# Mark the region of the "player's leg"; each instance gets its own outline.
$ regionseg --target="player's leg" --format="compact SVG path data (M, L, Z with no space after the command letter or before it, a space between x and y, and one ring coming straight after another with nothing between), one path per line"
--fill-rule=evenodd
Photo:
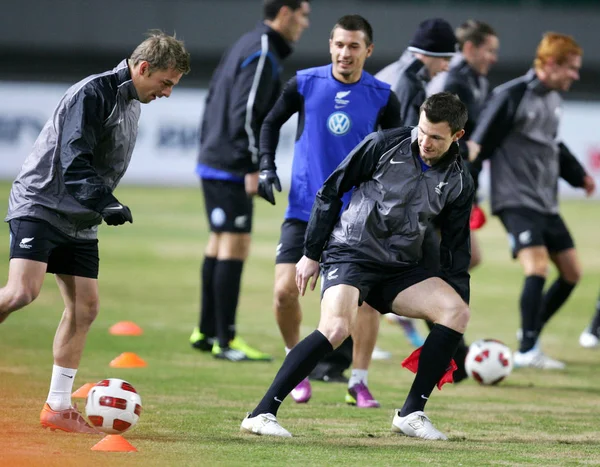
M202 179L201 186L210 233L208 241L204 251L204 256L200 270L200 307L198 325L193 331L189 339L192 347L202 351L211 351L216 337L216 313L214 301L214 272L217 261L220 227L224 223L225 212L220 205L219 194L222 188L218 181L207 179Z
M435 387L447 371L453 356L461 340L470 317L469 307L451 287L441 279L435 277L426 279L410 286L398 293L392 304L392 311L398 314L415 318L427 319L434 324L421 349L416 375L403 407L396 411L392 426L392 431L426 439L447 439L445 435L434 428L424 411L425 405Z
M193 348L203 351L211 351L213 346L216 333L216 326L214 298L214 272L217 258L219 239L219 234L211 231L204 253L204 259L202 265L200 274L201 278L200 311L199 326L195 328L190 338L190 342Z
M65 307L61 320L57 328L53 344L53 354L54 362L50 387L46 403L40 415L41 426L70 432L87 433L97 433L96 429L90 427L71 404L71 395L75 378L90 327L98 314L99 306L98 284L97 280L99 267L98 244L97 240L75 240L55 231L57 247L50 253L48 264L48 273L54 273Z
M358 308L360 290L352 286L343 284L334 284L324 290L321 305L321 317L318 328L294 347L287 356L270 387L255 409L243 420L241 427L242 431L258 434L278 436L291 436L287 431L280 427L275 418L280 405L293 388L308 375L318 362L325 354L341 344L350 333Z
M598 346L600 341L600 295L597 301L594 315L591 321L589 326L584 330L580 336L579 341L580 345L585 348L594 348Z
M563 220L559 215L549 217L546 230L546 243L550 254L550 258L558 270L559 276L548 289L543 298L540 310L540 332L551 318L562 306L567 300L581 278L581 267L574 244L573 240Z
M302 318L298 289L295 282L295 263L277 263L275 269L274 302L274 310L277 323L284 341L286 357L291 350L300 341L300 326ZM291 392L291 396L294 401L298 403L305 403L309 401L312 395L312 388L307 376ZM283 245L280 241L279 246Z
M40 292L45 276L50 246L44 234L46 227L45 223L22 219L14 219L9 222L10 236L9 267L7 284L0 291L0 324L12 313L26 306L36 299Z
M351 376L348 383L348 389L345 400L349 405L355 405L360 408L376 408L381 407L379 403L372 395L368 387L368 371L372 355L376 342L379 329L380 318L380 314L374 309L364 302L363 305L359 308L352 331L353 344L353 359Z
M4 287L0 289L0 324L12 313L28 305L38 296L41 289L46 271L46 263L19 258L12 258L9 263L8 281Z

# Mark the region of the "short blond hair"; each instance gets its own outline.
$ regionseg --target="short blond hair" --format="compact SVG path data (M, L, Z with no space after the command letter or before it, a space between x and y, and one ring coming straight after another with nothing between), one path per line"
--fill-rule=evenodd
M174 69L186 75L190 70L190 54L186 51L183 41L177 39L175 35L170 36L159 30L152 30L147 33L148 38L138 45L131 55L130 60L134 66L143 61L147 61L150 65L150 71Z
M560 65L564 64L570 55L583 56L583 50L571 36L553 32L546 32L543 37L537 48L536 55L534 62L534 66L537 70L542 67L547 63L549 59L553 59L556 63Z

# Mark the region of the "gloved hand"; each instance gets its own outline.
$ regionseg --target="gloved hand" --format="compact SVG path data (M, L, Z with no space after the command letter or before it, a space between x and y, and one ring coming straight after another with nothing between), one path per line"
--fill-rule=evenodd
M129 208L115 200L115 201L110 203L103 208L100 213L107 225L114 226L121 225L127 222L133 223L133 221L131 212Z
M276 172L276 167L272 156L261 156L258 186L258 195L273 205L276 205L273 191L273 187L279 192L281 192L281 186L280 181Z
M470 230L477 230L484 226L486 222L486 217L484 211L476 204L474 204L471 211L470 220Z

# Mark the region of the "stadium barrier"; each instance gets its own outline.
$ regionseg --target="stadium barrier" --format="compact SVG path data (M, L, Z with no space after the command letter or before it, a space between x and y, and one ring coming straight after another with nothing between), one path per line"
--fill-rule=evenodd
M196 159L199 148L199 127L207 89L176 88L169 99L161 99L148 105L142 105L142 115L140 120L138 140L129 169L122 183L152 184L176 186L198 184L195 172ZM67 87L61 84L2 82L0 86L0 99L2 110L0 117L0 179L14 179L40 131ZM560 136L595 179L600 190L600 102L583 102L565 101ZM284 186L289 187L290 175L297 120L295 115L282 128L277 157L278 172ZM561 195L568 197L583 197L583 190L574 190L561 181ZM489 184L487 174L483 174L481 181L481 195L485 196ZM595 195L600 199L600 192Z

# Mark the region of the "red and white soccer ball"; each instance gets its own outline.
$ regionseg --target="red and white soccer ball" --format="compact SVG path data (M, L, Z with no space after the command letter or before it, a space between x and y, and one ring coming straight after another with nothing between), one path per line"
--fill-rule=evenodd
M471 343L465 362L465 367L469 376L483 385L494 385L505 379L511 373L513 366L512 352L507 346L500 341L493 339L482 339Z
M133 427L137 422L141 413L142 407L141 398L133 386L129 383L120 379L111 378L100 381L92 387L88 394L86 402L86 414L90 422L99 430L107 434L121 434Z

